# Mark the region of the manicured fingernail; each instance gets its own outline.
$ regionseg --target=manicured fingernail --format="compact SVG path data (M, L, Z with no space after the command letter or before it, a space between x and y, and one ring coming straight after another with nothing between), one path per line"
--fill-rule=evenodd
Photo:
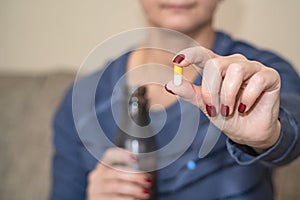
M211 117L215 117L217 115L216 108L213 106L206 105L206 109L209 116Z
M167 85L164 86L164 87L166 91L174 95L176 94L171 90L167 88Z
M143 194L147 194L150 195L151 194L151 190L147 188L145 188L143 192L145 193Z
M238 107L238 111L241 113L244 113L246 109L246 105L242 103L240 103Z
M180 64L185 58L186 57L182 54L177 55L173 60L173 63Z
M221 115L225 117L228 117L230 112L229 107L229 106L222 104L221 107Z
M154 181L151 181L153 180L149 177L145 179L147 183L153 184L151 183Z

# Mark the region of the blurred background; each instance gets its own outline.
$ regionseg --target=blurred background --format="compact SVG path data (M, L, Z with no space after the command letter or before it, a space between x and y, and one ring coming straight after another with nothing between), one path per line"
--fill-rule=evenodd
M72 0L55 1L45 0L41 1L29 0L0 0L0 131L0 199L9 200L18 200L47 199L49 193L51 164L51 157L53 153L52 144L51 120L55 110L66 90L72 82L80 65L88 54L94 47L108 38L123 31L144 26L144 20L137 0L114 0L104 1L99 0L77 1ZM217 12L215 27L231 34L236 38L254 43L258 47L273 50L287 59L295 66L296 70L300 72L299 40L300 30L298 22L300 18L300 1L296 0L283 1L279 0L224 0L220 5ZM275 179L278 199L300 199L299 186L297 182L300 178L300 164L299 160L276 171Z

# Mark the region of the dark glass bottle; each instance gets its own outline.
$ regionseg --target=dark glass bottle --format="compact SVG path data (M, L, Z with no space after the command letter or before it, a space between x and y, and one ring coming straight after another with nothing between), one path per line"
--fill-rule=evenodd
M126 149L130 151L136 155L138 159L137 164L129 166L136 170L150 173L152 176L153 183L151 195L150 199L152 200L155 199L156 193L156 183L155 185L156 175L157 159L155 151L157 150L154 136L150 126L150 119L148 109L148 101L146 97L146 87L130 87L126 86L124 90L123 109L123 117L121 122L121 126L116 134L115 140L115 144L119 147Z

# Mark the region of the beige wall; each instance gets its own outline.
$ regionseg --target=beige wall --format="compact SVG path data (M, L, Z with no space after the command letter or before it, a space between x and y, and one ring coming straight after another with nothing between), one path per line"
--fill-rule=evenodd
M111 0L107 1L101 0L80 1L72 0L56 1L44 0L40 1L34 0L0 0L0 72L37 73L42 73L57 70L76 70L92 48L102 41L113 35L125 30L143 25L143 19L138 7L138 0ZM298 21L300 18L300 1L296 0L290 0L286 1L278 0L226 0L220 5L216 21L216 27L223 29L232 34L238 38L254 42L257 46L272 49L280 53L287 58L296 66L300 73L300 57L296 54L300 52L299 41L300 29Z

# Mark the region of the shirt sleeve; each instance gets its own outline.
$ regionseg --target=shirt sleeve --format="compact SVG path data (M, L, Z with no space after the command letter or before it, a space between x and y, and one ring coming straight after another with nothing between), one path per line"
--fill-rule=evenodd
M71 109L71 92L69 92L66 97L55 116L53 124L54 134L54 140L53 138L55 152L54 153L52 167L52 186L50 196L50 200L81 200L85 199L86 193L85 191L87 183L86 178L86 173L82 165L82 158L80 155L79 148L81 144L74 125Z
M298 75L289 64L278 57L274 56L264 63L268 66L271 66L278 71L281 77L280 109L279 114L279 118L281 125L281 129L280 136L277 142L269 149L263 153L259 154L254 151L251 147L244 145L238 144L234 142L228 138L226 144L228 150L230 154L236 161L238 163L242 165L246 165L251 164L255 162L260 162L265 165L272 166L278 166L286 164L292 161L298 157L300 153L300 134L299 132L300 128L299 123L300 125L300 80Z

